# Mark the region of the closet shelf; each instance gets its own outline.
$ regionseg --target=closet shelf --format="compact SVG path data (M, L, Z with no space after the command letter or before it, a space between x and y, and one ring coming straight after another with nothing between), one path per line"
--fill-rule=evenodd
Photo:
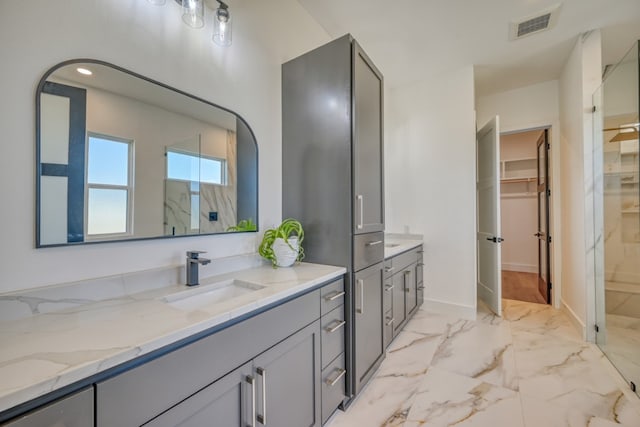
M537 181L537 177L519 177L517 178L501 178L500 182L503 183L518 183L529 182L533 182Z

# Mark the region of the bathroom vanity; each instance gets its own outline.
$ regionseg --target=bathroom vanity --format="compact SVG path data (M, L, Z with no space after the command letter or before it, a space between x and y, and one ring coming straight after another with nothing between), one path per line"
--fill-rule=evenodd
M198 288L185 290L183 285L163 288L48 314L0 323L0 334L3 344L0 359L3 381L0 385L0 424L13 427L61 425L70 426L202 426L205 419L215 418L225 425L297 425L320 426L339 407L345 395L344 334L344 269L304 263L289 269L275 269L265 266L211 278ZM221 291L229 292L230 287L250 290L234 290L235 296L215 297Z

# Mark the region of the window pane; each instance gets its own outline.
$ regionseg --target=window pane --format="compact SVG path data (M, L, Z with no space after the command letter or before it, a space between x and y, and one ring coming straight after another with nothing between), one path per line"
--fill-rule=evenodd
M127 230L127 190L113 189L100 189L90 188L88 196L88 222L87 226L89 235L119 233L125 233Z
M167 178L188 181L199 181L199 171L198 156L169 151L167 153Z
M89 136L89 143L88 166L88 182L93 184L128 185L128 170L129 144L125 142L121 142L93 136Z
M223 184L222 175L222 160L202 158L201 161L201 176L200 178L201 182L211 183L216 184Z

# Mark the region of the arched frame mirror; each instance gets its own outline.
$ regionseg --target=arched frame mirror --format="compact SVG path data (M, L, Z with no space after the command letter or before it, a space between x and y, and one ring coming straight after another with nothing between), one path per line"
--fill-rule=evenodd
M75 59L58 64L45 73L38 86L36 97L36 247L41 247L239 232L256 232L258 220L258 150L255 135L245 120L233 111L109 63L90 59Z

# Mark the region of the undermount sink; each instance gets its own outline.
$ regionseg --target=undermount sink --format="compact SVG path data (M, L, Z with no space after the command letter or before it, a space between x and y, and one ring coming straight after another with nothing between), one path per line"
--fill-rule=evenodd
M401 245L398 243L386 243L385 246L387 248L391 248L396 247Z
M234 298L251 293L264 288L264 286L258 284L235 279L227 280L206 285L200 285L196 288L174 293L164 297L163 301L176 308L188 310L192 310L213 303L227 301Z

